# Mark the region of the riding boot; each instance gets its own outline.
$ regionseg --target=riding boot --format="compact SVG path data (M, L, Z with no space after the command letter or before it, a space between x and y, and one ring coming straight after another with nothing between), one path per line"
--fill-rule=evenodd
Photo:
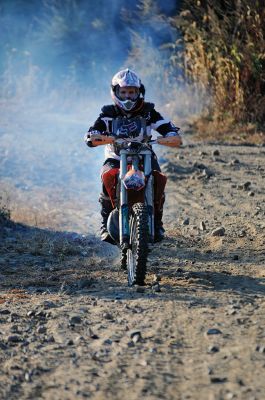
M108 230L107 229L107 223L109 215L113 209L112 204L110 200L106 195L102 194L101 193L99 200L99 201L101 205L101 216L102 216L100 229L101 241L104 241L112 244L116 244L109 234Z
M159 242L163 240L164 238L165 229L163 227L163 223L162 219L163 215L163 205L165 201L165 195L163 194L160 204L155 204L154 222L155 228L155 236L154 238L155 242Z

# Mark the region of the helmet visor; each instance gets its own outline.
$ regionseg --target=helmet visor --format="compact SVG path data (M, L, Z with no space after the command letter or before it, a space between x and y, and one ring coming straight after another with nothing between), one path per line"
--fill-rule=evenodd
M118 86L116 90L116 94L119 99L123 101L127 100L131 100L134 101L138 98L139 94L139 88L134 86L122 87Z

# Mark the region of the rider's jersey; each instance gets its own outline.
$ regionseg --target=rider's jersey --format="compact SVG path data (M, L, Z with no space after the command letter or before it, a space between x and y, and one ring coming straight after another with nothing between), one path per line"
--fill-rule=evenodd
M151 137L151 130L155 130L160 134L164 136L170 132L178 132L179 128L173 125L168 119L164 119L160 113L155 110L153 103L145 102L140 110L135 113L130 114L126 113L126 116L116 105L107 105L102 108L101 113L93 125L90 127L88 132L97 131L102 132L113 133L116 135L124 135L131 138L134 141L142 142ZM105 158L113 158L119 160L120 158L113 145L107 145L105 148Z

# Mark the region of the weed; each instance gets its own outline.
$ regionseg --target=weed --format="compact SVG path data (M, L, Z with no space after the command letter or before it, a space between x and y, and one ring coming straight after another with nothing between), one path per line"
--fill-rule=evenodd
M176 59L182 56L182 64L186 80L196 85L198 89L205 93L210 93L213 102L205 108L203 117L197 126L219 131L230 129L235 129L238 123L249 124L255 124L256 129L264 129L265 115L265 27L264 23L265 11L261 1L242 0L224 1L219 0L213 1L209 0L201 1L184 0L182 12L172 20L172 24L182 31L184 45L183 49ZM203 123L208 117L208 124ZM209 123L209 116L213 122Z

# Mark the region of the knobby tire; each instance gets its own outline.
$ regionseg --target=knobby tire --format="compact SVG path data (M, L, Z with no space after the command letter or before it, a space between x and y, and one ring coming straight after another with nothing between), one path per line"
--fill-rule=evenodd
M127 252L127 260L128 282L129 286L136 284L140 285L144 285L145 281L146 269L147 264L148 248L149 231L148 224L148 212L147 208L144 204L140 203L136 203L132 208L130 219L130 248Z

